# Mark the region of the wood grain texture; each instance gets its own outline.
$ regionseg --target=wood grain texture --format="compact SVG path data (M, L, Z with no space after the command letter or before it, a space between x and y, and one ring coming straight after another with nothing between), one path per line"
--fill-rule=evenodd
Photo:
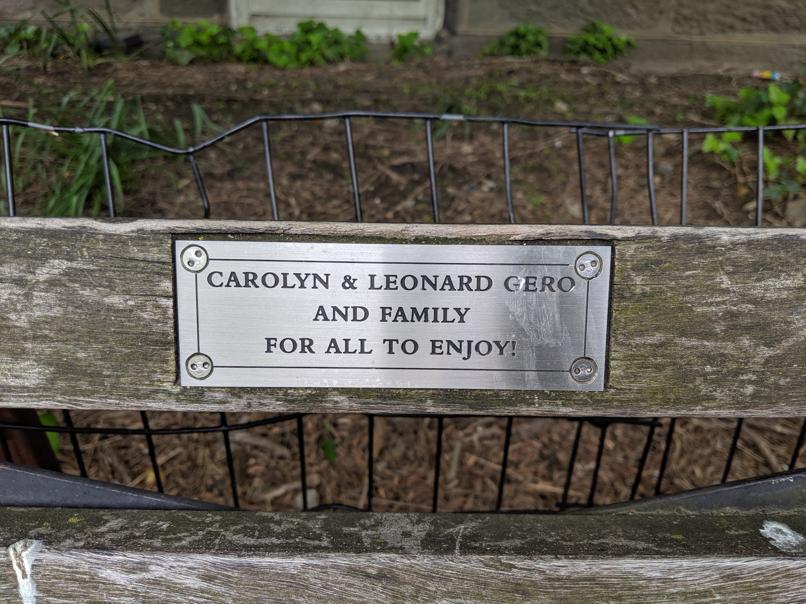
M430 412L488 414L649 416L654 415L783 416L806 415L806 230L651 227L484 226L291 223L16 218L0 220L0 331L0 405L28 407L371 412ZM175 235L293 241L325 241L512 244L589 241L614 245L609 364L605 393L426 390L180 388L176 382L171 242Z
M748 513L561 515L383 514L286 514L231 512L184 512L0 509L0 600L14 602L19 585L14 567L26 569L23 587L35 590L37 602L221 602L424 601L709 602L792 602L806 599L806 545L784 546L765 535L765 527L774 522L798 536L806 531L806 517L801 509L776 514Z

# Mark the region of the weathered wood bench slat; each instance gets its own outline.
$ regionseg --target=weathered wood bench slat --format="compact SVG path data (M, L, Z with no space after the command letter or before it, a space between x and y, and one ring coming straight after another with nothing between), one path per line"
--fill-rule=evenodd
M129 409L316 411L403 413L433 412L483 414L649 416L657 415L780 416L806 415L806 230L782 229L441 225L408 225L208 221L54 219L18 218L0 220L0 406ZM605 392L553 392L332 389L182 389L177 384L171 240L178 235L205 238L237 237L290 241L325 241L512 244L592 241L614 245L608 376Z
M801 507L781 513L747 512L520 515L446 514L277 514L271 513L0 509L0 601L17 601L19 587L38 596L35 601L84 602L90 600L151 602L287 601L515 601L618 602L803 601L806 593L806 517Z

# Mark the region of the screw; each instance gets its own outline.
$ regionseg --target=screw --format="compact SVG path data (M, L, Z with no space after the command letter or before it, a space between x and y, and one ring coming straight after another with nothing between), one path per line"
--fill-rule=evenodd
M586 357L580 357L573 362L569 370L572 378L577 382L582 383L589 383L594 379L597 373L597 365L593 359Z
M198 380L203 380L210 376L213 370L213 363L210 357L202 353L194 353L186 359L186 368L189 375Z
M181 253L180 258L180 262L185 269L191 272L200 272L207 266L209 259L208 255L205 249L198 245L189 245Z
M594 278L600 274L602 267L602 260L595 252L586 252L577 257L575 264L575 269L578 275L583 278L589 280Z

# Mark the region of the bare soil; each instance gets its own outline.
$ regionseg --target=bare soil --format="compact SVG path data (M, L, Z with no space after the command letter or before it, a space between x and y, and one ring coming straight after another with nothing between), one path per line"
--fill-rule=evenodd
M434 59L406 66L367 64L283 72L264 67L235 65L174 66L145 60L104 63L87 73L65 64L52 65L48 72L21 62L5 64L0 72L3 114L24 117L29 99L37 101L37 121L48 122L65 94L72 90L87 93L111 78L122 95L140 98L155 139L175 144L172 119L192 128L191 103L201 105L212 122L225 128L256 114L303 113L353 109L438 112L623 122L633 115L659 125L712 125L704 104L705 93L731 94L754 81L733 75L660 75L628 68L606 69L570 62L493 59L462 61ZM350 221L354 219L343 127L338 120L271 125L271 138L281 219ZM353 124L364 217L366 221L431 222L431 203L422 122L355 120ZM453 122L434 125L438 191L443 222L503 223L507 221L500 126ZM567 128L511 127L512 193L519 223L579 223L581 218L575 137ZM436 418L375 418L373 507L379 510L430 510L435 455ZM495 506L506 418L446 418L442 449L439 509L486 510ZM566 419L515 418L503 508L558 510L577 424ZM359 415L305 417L309 505L338 502L361 508L367 504L367 417ZM241 504L252 509L300 509L301 501L296 424L292 421L231 434ZM259 129L253 127L198 155L215 218L267 219L271 217ZM755 168L750 147L735 172L698 150L701 141L691 137L688 220L695 224L752 225ZM168 493L229 503L229 484L221 434L155 437L161 476ZM137 217L200 217L201 204L187 161L155 155L134 165L127 180L122 215ZM736 421L716 419L682 419L676 426L663 492L675 492L719 482ZM156 485L144 437L84 436L78 438L92 477L153 490ZM801 425L799 420L747 420L729 478L751 477L785 470ZM603 504L628 499L648 430L644 426L613 424L607 429L594 503ZM649 223L645 140L617 143L618 224ZM656 137L654 181L661 225L679 223L681 151L678 137ZM611 196L606 138L586 137L585 159L592 222L607 222ZM586 504L601 431L595 424L584 423L569 498L571 504ZM654 435L638 497L654 494L668 422L664 419ZM77 425L141 427L138 413L112 412L74 412ZM152 413L151 427L217 424L218 414ZM20 213L37 214L49 183L40 182L19 193ZM61 439L59 456L66 472L78 473L67 437ZM764 221L783 225L783 209L770 204ZM250 421L261 414L229 414L228 422ZM214 133L208 126L200 137Z

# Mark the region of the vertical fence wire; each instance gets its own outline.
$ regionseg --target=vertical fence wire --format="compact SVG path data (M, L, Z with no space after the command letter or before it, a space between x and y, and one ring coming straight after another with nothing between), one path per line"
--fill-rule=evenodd
M764 200L764 127L758 127L757 132L757 154L756 199L756 214L755 225L760 228L763 224Z
M617 216L618 192L618 188L616 150L615 139L613 130L608 130L608 150L609 166L610 188L610 207L609 222L612 226L616 224Z
M298 450L299 462L302 511L307 511L309 507L308 502L308 496L306 464L305 440L304 431L304 416L300 415L296 419L296 429Z
M109 217L114 218L117 213L115 203L113 187L110 171L110 161L108 148L107 135L104 131L99 135L102 163L102 167L104 179L107 208Z
M145 411L141 411L140 416L142 425L145 432L145 436L149 458L151 463L153 473L156 486L159 493L164 493L164 489L155 446L147 414Z
M658 217L656 199L656 194L654 180L654 132L648 131L646 137L646 149L647 155L646 159L647 165L647 180L648 196L650 208L650 219L653 226L658 224Z
M3 155L7 208L8 215L12 217L16 215L16 208L13 171L13 160L11 146L11 139L10 126L7 124L2 124L2 133Z
M648 428L645 443L640 456L636 472L630 492L630 501L635 500L641 483L645 466L653 444L657 418L654 418Z
M279 212L276 194L274 177L273 162L271 151L271 144L267 120L261 120L261 128L263 148L264 159L266 170L268 190L270 199L272 216L272 220L279 220Z
M433 143L432 120L426 118L425 123L427 160L429 172L429 180L431 199L433 218L434 223L440 223L440 218L436 174Z
M588 225L590 221L589 209L587 197L587 180L585 168L583 130L580 128L575 129L578 170L578 175L582 220L583 224Z
M668 465L676 422L676 418L670 418L667 429L664 448L661 460L655 487L655 495L660 495L662 491L662 485L666 470Z
M353 194L356 222L362 222L362 213L360 192L355 154L351 121L350 117L345 117L343 122L344 126L348 156L349 167L351 180L351 189Z
M515 209L513 203L511 183L510 149L509 134L509 122L503 122L502 127L502 138L503 156L505 187L505 193L509 222L512 224L516 223Z
M240 507L238 492L237 479L234 462L234 458L231 445L229 430L227 430L228 424L226 413L222 412L219 415L220 425L223 429L222 434L225 450L226 461L228 470L232 501L233 505L236 509Z
M744 420L742 418L737 419L733 434L732 439L728 452L725 465L722 473L721 482L724 483L728 480L740 437Z
M688 183L689 153L689 134L687 129L683 129L681 133L681 172L680 195L680 225L687 225Z
M437 512L438 507L440 479L441 468L444 425L444 416L438 416L437 421L435 454L433 492L432 499L432 512Z
M188 157L191 165L192 172L202 204L203 214L203 218L207 219L210 218L210 205L208 196L201 171L196 160L195 155L191 153Z
M505 486L511 440L513 423L514 417L508 416L506 422L503 449L501 467L499 475L498 487L495 508L495 512L501 511Z

